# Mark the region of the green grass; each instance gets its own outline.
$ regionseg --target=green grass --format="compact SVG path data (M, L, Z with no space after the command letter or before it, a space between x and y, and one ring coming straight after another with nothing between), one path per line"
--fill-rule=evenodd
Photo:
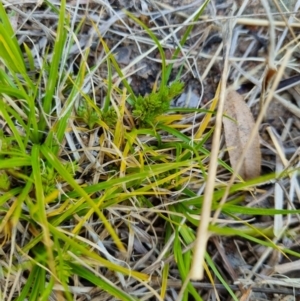
M194 242L203 200L195 188L205 184L210 156L210 151L206 144L210 139L214 129L211 122L218 100L216 96L210 107L196 110L176 109L176 113L169 108L170 100L182 92L184 86L179 77L171 84L169 80L173 65L167 66L164 50L155 34L133 15L127 15L150 36L160 53L162 60L161 80L148 96L135 95L130 85L105 41L99 36L101 44L106 54L107 75L105 100L101 108L94 98L92 91L86 92L85 86L94 71L88 67L89 49L81 53L77 74L73 74L65 65L71 46L75 43L74 35L81 30L82 23L74 25L66 9L66 1L62 1L59 10L50 6L59 15L55 43L46 49L52 56L51 64L46 57L39 58L42 64L33 77L34 61L28 44L19 45L4 7L0 2L0 56L2 63L0 71L0 113L7 126L0 133L1 144L0 163L1 192L0 201L0 229L3 236L2 246L6 253L7 261L1 268L1 275L6 284L1 287L1 297L4 301L12 291L11 300L50 300L50 296L56 300L75 300L73 287L95 287L102 293L120 300L140 300L146 291L162 300L166 297L171 270L175 265L183 282L188 276L193 256L193 250L187 247ZM221 209L224 219L237 220L242 225L241 229L221 224L212 224L209 231L221 237L240 237L254 243L280 250L284 254L300 257L299 253L281 248L272 241L274 237L272 229L255 227L242 219L241 214L250 216L300 213L295 210L279 210L263 208L248 208L243 205L245 192L255 192L255 186L274 179L276 175L270 174L251 181L233 184L230 191L230 201L224 204ZM150 264L147 258L133 252L133 242L140 239L145 230L138 224L143 224L155 231L152 219L164 230L153 252L162 252L165 243L169 245L160 259L160 263L173 256L173 263L161 264L158 270L145 267ZM206 253L206 272L212 283L217 280L225 286L234 300L238 300L209 254ZM201 124L193 136L182 131L194 125L179 123L185 118L199 112L203 114ZM89 146L82 144L67 148L66 137L73 139L87 135L90 139L97 128L97 145ZM201 294L190 282L183 293L183 300L202 300ZM216 184L212 210L216 210L227 186L225 182ZM124 88L116 87L112 78L114 72L118 75ZM232 170L224 161L219 160L220 169L230 174ZM192 29L190 25L179 44L183 47ZM195 22L204 11L201 7L195 16ZM294 170L288 170L279 177L288 177ZM139 293L130 290L137 285L142 289ZM151 287L156 280L161 282L161 287ZM174 53L174 59L180 53L180 46ZM56 106L56 101L60 101L61 109ZM138 259L141 264L136 266Z

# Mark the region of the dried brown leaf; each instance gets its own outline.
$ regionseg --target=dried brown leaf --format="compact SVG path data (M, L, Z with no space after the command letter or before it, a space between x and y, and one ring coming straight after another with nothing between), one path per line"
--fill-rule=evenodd
M251 112L241 95L235 91L229 90L226 99L224 106L224 114L223 121L226 145L228 149L230 161L232 168L236 169L238 163L249 139L255 123ZM248 147L246 154L239 172L239 175L246 180L260 176L261 166L261 155L259 137L259 135L257 131L250 147Z

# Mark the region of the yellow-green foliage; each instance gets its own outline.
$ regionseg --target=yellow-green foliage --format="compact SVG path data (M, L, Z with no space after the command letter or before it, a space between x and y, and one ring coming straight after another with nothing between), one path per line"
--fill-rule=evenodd
M116 112L114 108L113 107L109 107L107 111L102 113L101 119L110 127L114 127L116 125L118 117Z
M91 106L89 106L87 102L83 101L77 110L77 117L82 121L87 124L90 129L92 129L97 122L98 122L101 117Z
M0 192L1 190L6 191L8 191L10 187L10 181L9 177L5 171L1 170L0 171Z
M61 177L59 173L51 166L46 165L43 169L41 173L42 177L42 181L44 188L43 186L46 195L50 194L50 193L56 189L57 184L62 182L63 180L62 175ZM66 162L64 166L65 166L67 172L73 175L75 175L75 173L78 167L76 162Z
M153 92L148 95L144 96L138 96L136 100L133 104L133 116L138 120L141 125L153 125L155 121L156 117L157 117L165 113L169 110L171 100L182 92L184 87L184 84L178 81L174 81L169 87L165 86L161 87L158 92Z
M87 102L83 101L77 110L77 118L79 119L88 125L89 129L93 129L94 128L96 124L98 124L100 120L104 122L110 127L116 126L115 125L117 121L117 114L113 107L109 107L107 111L106 112L100 111L99 113L94 110Z

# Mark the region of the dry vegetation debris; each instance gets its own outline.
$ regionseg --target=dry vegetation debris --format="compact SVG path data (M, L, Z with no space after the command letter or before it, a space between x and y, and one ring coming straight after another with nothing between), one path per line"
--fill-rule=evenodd
M102 123L97 123L100 115L81 102L82 97L74 97L67 133L60 147L59 158L66 165L70 158L77 163L74 180L83 187L103 187L98 191L87 188L93 199L97 200L105 218L115 230L120 240L118 245L97 214L86 214L89 204L85 203L72 215L65 219L62 213L70 204L57 202L47 204L47 218L55 220L56 215L64 221L58 226L64 234L82 223L79 239L83 246L88 246L109 262L138 273L133 277L103 266L97 266L94 261L74 252L65 256L77 275L66 273L73 300L117 300L107 290L83 277L82 271L73 266L74 262L93 267L93 273L137 300L235 300L261 300L299 300L300 293L299 278L300 231L298 214L269 216L263 214L264 208L287 209L299 209L300 193L297 173L288 172L282 179L269 177L243 186L238 179L226 202L233 206L225 208L210 229L215 234L208 240L206 260L209 266L203 281L192 281L187 286L188 293L183 291L184 274L187 278L197 225L201 215L201 200L207 185L214 185L213 213L217 210L231 176L230 163L223 135L219 140L216 177L214 183L206 183L215 119L218 85L224 72L224 43L229 42L227 85L243 96L255 119L259 116L267 98L270 102L259 128L262 158L262 175L299 168L300 125L299 12L300 1L228 1L212 0L194 25L184 45L179 45L202 1L132 1L120 0L110 1L75 0L67 2L66 9L70 26L57 76L59 80L52 110L47 118L49 131L63 114L63 109L71 92L76 76L80 76L83 60L87 69L81 91L91 99L94 107L103 108L109 98L111 110L107 110L101 115ZM33 61L26 60L30 67L29 77L40 84L38 99L46 92L48 72L54 55L53 48L57 37L60 1L3 1L17 38L26 58L31 51ZM173 65L169 79L169 87L179 75L185 86L183 92L171 101L176 110L157 119L166 123L159 128L149 128L139 132L142 127L133 112L123 79L127 80L134 94L147 98L162 82L162 67L164 59L153 39L144 28L126 13L125 8L148 27L161 43L167 65ZM12 229L2 233L1 265L6 272L2 276L0 287L4 300L16 300L35 268L21 270L18 261L35 258L37 249L22 253L40 232L28 222L25 205L24 219L17 224L14 241L9 240ZM133 186L119 185L118 179L130 175L132 171L147 175L144 179L135 178ZM56 282L49 300L63 300L65 287ZM69 184L65 182L55 185L72 201L75 196ZM229 22L233 27L231 41L224 41L223 29ZM4 137L14 136L7 121L1 118ZM112 53L122 73L122 79L116 65L108 62ZM13 203L13 199L5 205L3 220ZM253 152L253 164L260 163L260 156ZM193 141L203 143L196 150L192 149ZM162 164L177 164L171 171ZM151 168L153 163L153 177L145 172ZM177 47L181 49L178 56L172 57ZM286 58L287 48L292 49L290 57ZM239 122L243 122L243 111L235 113L241 114ZM152 276L146 281L142 280L143 275ZM255 127L244 119L246 126ZM19 179L10 185L17 187ZM70 163L69 170L75 167Z

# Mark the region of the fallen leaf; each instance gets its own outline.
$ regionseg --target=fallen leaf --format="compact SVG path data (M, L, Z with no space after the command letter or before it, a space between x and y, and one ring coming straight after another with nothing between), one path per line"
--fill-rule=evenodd
M231 168L236 169L239 160L245 148L255 124L253 116L250 110L246 104L242 96L235 91L231 90L227 92L227 96L224 106L224 114L223 121L226 145L229 153ZM261 169L261 155L259 137L259 135L257 131L250 147L248 147L243 163L240 169L239 174L245 181L259 176Z

